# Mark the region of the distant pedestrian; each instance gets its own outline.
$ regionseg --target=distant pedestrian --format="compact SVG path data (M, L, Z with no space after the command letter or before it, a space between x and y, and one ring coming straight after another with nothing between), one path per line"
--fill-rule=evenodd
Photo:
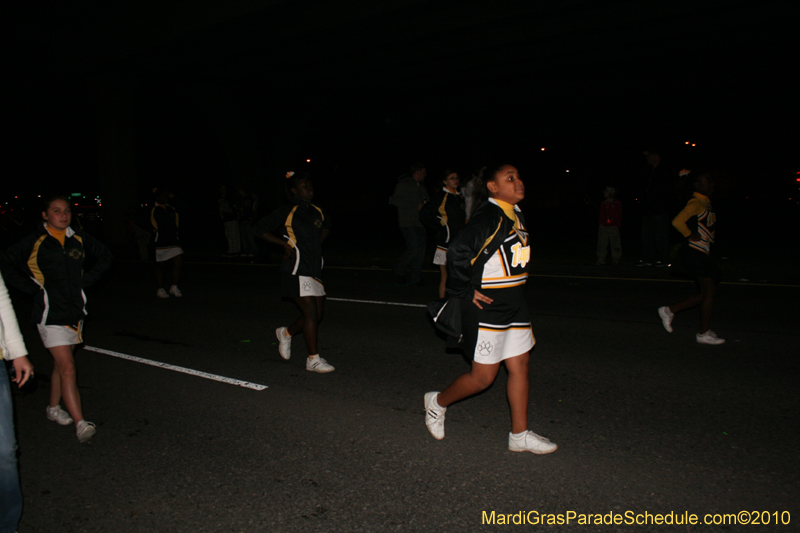
M322 279L323 261L321 245L330 232L330 219L322 209L313 203L314 190L309 176L289 172L287 176L287 190L291 198L291 203L274 211L256 225L256 235L284 249L284 258L280 268L281 276L281 296L294 299L302 315L287 327L279 327L276 331L281 358L289 360L291 353L291 338L303 333L309 356L306 361L306 370L326 374L335 368L319 355L318 342L318 329L323 317L324 304L326 295ZM272 232L279 229L283 232L283 238L276 237Z
M712 208L709 196L713 193L714 183L709 173L690 174L688 178L695 193L684 208L675 218L671 224L687 239L683 243L673 269L677 274L694 278L699 288L699 292L675 304L659 308L658 313L667 332L673 332L672 322L676 314L684 310L699 306L700 315L699 326L696 341L701 344L718 345L726 341L718 337L710 328L710 322L717 285L721 277L721 271L710 257L710 249L715 237L716 216Z
M236 203L236 209L239 218L241 247L241 255L244 257L255 257L257 250L255 238L254 224L258 221L255 220L255 213L252 195L242 187L237 188L238 197Z
M640 202L642 217L641 228L642 250L642 258L635 266L645 266L668 267L670 262L670 249L669 242L670 214L674 185L674 177L663 162L659 152L651 148L644 152L649 169L644 173L640 194Z
M11 389L5 364L0 363L0 533L12 533L16 531L21 516L23 504L17 461L17 445L14 428ZM0 360L11 360L15 374L13 381L21 388L35 372L27 356L27 351L18 324L17 319L2 276L0 276Z
M160 189L156 191L156 199L155 204L151 211L150 219L155 236L154 240L155 244L156 278L158 287L156 296L159 298L182 297L182 293L178 287L182 270L183 252L178 235L179 225L179 216L176 210L168 203L170 195L166 190ZM164 264L172 261L172 281L169 291L165 290L164 275Z
M472 370L459 377L442 392L428 392L424 397L427 427L435 439L443 439L446 408L454 403L485 390L494 382L503 362L508 372L507 394L511 412L512 431L509 435L508 446L511 451L544 454L554 452L558 445L528 430L529 375L529 356L535 342L525 298L525 289L531 257L529 237L521 212L515 205L525 197L525 188L516 168L510 165L487 166L478 190L479 198L490 198L480 204L469 223L450 246L447 253L450 274L447 285L447 294L451 297L437 316L437 321L447 314L453 330L460 330L466 352L472 359Z
M419 219L419 213L425 203L430 199L424 184L427 172L425 166L421 164L414 164L411 168L411 173L400 177L391 198L391 204L397 207L398 213L398 223L405 242L406 248L400 260L394 268L394 272L402 284L410 285L422 284L421 276L427 238L425 230Z
M227 244L227 252L222 256L227 257L234 257L239 255L241 248L241 243L240 228L238 220L238 215L233 202L228 195L227 187L223 184L219 189L219 196L217 201L217 205L222 221Z
M481 182L480 177L483 169L472 170L472 174L468 180L461 189L461 193L464 197L464 202L467 213L467 221L471 217L474 212L477 205L475 205L475 186Z
M76 436L81 443L89 440L96 432L95 424L84 420L77 384L75 363L73 352L75 345L83 343L83 330L84 318L87 313L84 290L92 285L110 267L112 255L108 248L83 230L74 231L70 226L72 216L68 198L58 196L47 199L42 216L44 222L35 233L0 254L0 264L3 268L3 275L11 285L34 296L33 315L43 343L55 360L51 379L50 403L46 410L47 418L62 425L76 424ZM95 263L89 271L84 271L84 262L88 255ZM67 408L67 413L59 406L62 397Z
M449 244L458 234L466 224L466 215L464 198L459 192L459 175L454 170L448 169L444 174L442 182L443 188L434 195L432 200L425 204L420 213L420 220L427 226L435 230L436 248L434 255L433 263L439 266L440 271L439 298L444 298L447 275L446 255Z
M605 264L608 249L610 246L612 264L617 265L620 260L622 251L621 248L620 229L622 217L622 205L620 201L616 199L616 191L613 187L609 186L604 189L604 200L600 203L597 254L597 266Z

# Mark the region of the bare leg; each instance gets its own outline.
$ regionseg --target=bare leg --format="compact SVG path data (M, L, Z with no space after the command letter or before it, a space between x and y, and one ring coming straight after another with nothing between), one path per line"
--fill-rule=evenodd
M706 333L709 329L716 288L716 281L712 278L700 278L699 283L701 287L702 295L702 300L700 303L700 324L699 333L702 334Z
M439 294L439 298L444 298L446 294L447 267L446 265L440 265L440 274Z
M700 290L700 292L690 296L679 302L668 307L671 312L675 314L684 310L692 308L700 304L702 300L703 295L702 290L702 284L701 286L698 279L698 287Z
M178 285L181 273L183 258L183 254L181 254L176 256L172 259L173 265L172 281L172 285Z
M500 367L500 363L485 365L473 361L471 371L460 376L443 391L438 394L437 401L441 407L446 407L455 402L473 395L486 389L494 382Z
M163 271L163 262L156 262L155 269L155 274L158 288L162 289L164 288Z
M511 411L512 433L520 433L528 429L529 378L529 351L518 356L505 360L506 367L509 373L507 385L507 396Z
M80 396L77 388L76 371L73 353L73 346L57 346L48 349L53 357L55 362L53 373L51 379L51 389L50 406L53 407L59 404L62 396L67 410L76 424L83 419Z
M310 355L314 355L318 354L317 340L318 328L323 318L324 304L324 297L319 297L308 296L295 298L296 303L300 309L302 314L296 321L287 328L290 335L293 336L302 333L305 337L306 344Z
M699 278L697 282L700 289L700 292L691 296L676 304L669 306L671 312L675 313L698 306L700 306L700 320L699 333L702 334L709 330L711 314L716 290L716 281L712 278Z

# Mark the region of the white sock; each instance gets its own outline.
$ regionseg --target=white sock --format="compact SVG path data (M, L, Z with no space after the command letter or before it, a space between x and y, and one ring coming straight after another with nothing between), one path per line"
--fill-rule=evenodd
M290 338L292 337L288 332L288 328L284 330L283 335L286 337Z
M319 358L319 354L315 354L313 355L308 355L309 359L313 360L314 359Z
M527 429L526 431L519 433L512 433L512 438L517 439L522 439L527 433Z
M434 407L441 409L446 409L446 408L441 406L438 402L438 393L437 395L434 399Z

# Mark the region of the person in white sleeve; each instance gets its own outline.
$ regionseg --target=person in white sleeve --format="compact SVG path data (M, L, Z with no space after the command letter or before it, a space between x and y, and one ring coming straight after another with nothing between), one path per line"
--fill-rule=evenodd
M17 446L13 421L13 413L9 378L4 363L0 368L0 533L13 533L18 526L22 510L22 497L16 457ZM14 382L21 387L33 376L33 367L27 357L27 352L3 278L0 275L0 359L11 360L15 373Z

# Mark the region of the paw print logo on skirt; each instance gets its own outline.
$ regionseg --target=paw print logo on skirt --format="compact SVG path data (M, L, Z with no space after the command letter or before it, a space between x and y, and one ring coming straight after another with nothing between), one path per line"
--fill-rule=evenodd
M485 356L490 355L493 350L493 346L490 342L486 341L481 341L477 346L477 350L480 355Z
M305 281L302 286L303 290L306 291L310 291L311 287L311 283L309 281Z

